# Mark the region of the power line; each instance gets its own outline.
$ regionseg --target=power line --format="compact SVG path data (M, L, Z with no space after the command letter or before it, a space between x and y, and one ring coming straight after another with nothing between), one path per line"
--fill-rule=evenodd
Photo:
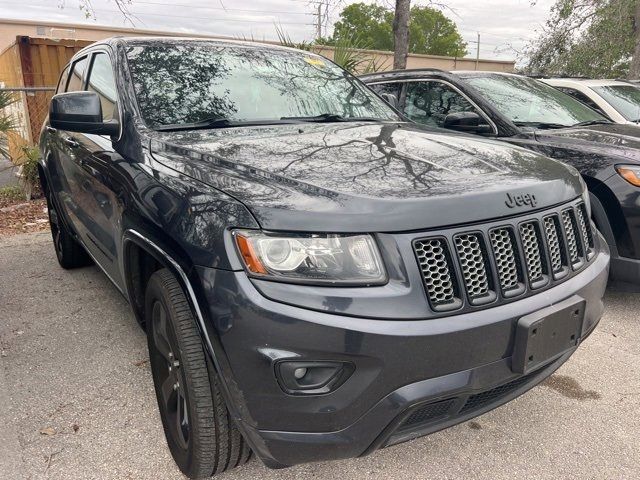
M169 3L134 0L134 4L163 6L172 7L184 7L197 9L210 10L234 11L250 13L284 14L293 15L313 15L313 13L309 12L276 11L266 10L242 9L240 8L203 6L188 4Z
M171 18L185 18L189 19L202 20L202 16L201 16L166 14L142 12L128 11L128 14L135 16L151 16ZM254 23L264 23L266 22L276 20L275 18L262 20L239 19L224 17L226 18L207 18L207 21L222 21L231 22ZM95 9L94 7L93 11L98 12L114 14L120 14L120 10ZM301 22L278 22L283 25L304 25L308 26L312 24L309 23ZM8 4L25 7L24 3L7 2L3 1L3 6ZM37 4L28 4L28 6L51 8L51 5Z

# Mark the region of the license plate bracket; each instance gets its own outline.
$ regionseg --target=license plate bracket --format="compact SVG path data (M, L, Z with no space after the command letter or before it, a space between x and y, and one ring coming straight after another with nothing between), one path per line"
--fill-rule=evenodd
M520 318L517 323L512 361L512 370L516 373L525 374L529 372L578 344L582 330L585 308L585 300L575 296L558 304L543 309Z

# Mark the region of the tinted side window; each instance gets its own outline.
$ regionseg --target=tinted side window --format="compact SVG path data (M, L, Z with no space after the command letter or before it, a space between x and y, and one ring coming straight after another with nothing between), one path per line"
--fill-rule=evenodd
M76 61L73 65L71 73L69 76L69 82L66 90L67 92L76 91L82 90L83 84L84 73L86 68L87 62L87 58L85 57L81 59Z
M369 85L369 87L377 93L381 95L382 94L390 94L394 95L398 100L399 98L400 83L385 83L381 84L377 84Z
M424 124L437 127L442 127L445 118L448 114L458 112L474 112L480 114L470 102L458 92L447 85L434 81L426 82L411 82L407 84L405 108L405 113L412 120Z
M569 95L605 116L606 115L597 104L586 95L578 90L568 87L555 87L559 90Z
M56 94L64 92L66 84L68 79L69 73L69 66L67 65L63 71L60 77L56 90Z
M98 53L94 55L88 81L87 90L97 93L100 98L102 109L103 120L108 121L114 118L114 114L117 115L115 109L117 98L115 80L111 63L109 57L106 53Z

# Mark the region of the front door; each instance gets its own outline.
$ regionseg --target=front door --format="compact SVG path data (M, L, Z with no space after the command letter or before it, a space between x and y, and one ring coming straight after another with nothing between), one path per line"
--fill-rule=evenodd
M78 198L82 204L80 210L81 233L85 246L107 274L119 287L123 287L119 266L119 225L117 219L121 217L122 202L118 195L117 165L121 158L114 150L112 138L98 135L75 133L72 138L77 142L75 157L80 179ZM118 119L117 95L112 64L109 55L103 51L98 51L92 55L85 88L100 95L103 121Z

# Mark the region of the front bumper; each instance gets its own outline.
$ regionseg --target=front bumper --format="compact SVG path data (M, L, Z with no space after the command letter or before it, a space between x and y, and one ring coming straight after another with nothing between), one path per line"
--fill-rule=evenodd
M474 312L427 320L375 320L310 310L275 302L261 295L244 273L198 267L198 273L218 341L216 356L222 359L222 379L226 386L232 413L255 453L270 467L281 467L307 462L361 456L378 448L430 433L466 420L501 405L539 383L567 360L576 349L570 348L526 376L513 373L511 366L516 323L522 317L575 296L586 301L581 341L594 329L604 311L602 300L608 276L609 254L605 246L588 267L562 284L521 300ZM279 387L273 367L281 359L349 362L355 366L353 374L336 391L323 395L288 395ZM413 424L405 423L411 415Z

